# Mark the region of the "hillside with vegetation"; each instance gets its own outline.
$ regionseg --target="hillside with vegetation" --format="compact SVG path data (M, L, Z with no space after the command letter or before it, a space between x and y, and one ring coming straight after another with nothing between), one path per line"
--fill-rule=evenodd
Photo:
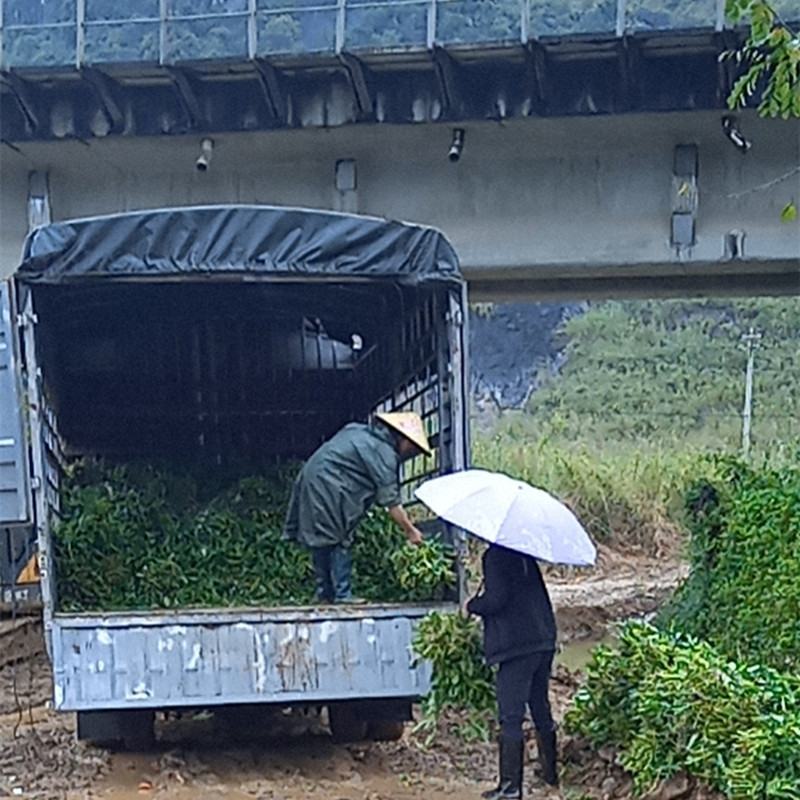
M753 437L756 447L766 451L800 434L800 300L793 298L778 299L622 302L604 303L566 321L560 332L565 340L563 368L531 396L526 415L537 426L571 441L675 442L729 450L739 446L747 356L743 337L752 329L762 337L756 345L753 396Z
M663 535L681 525L681 492L695 471L698 458L710 452L735 453L740 449L747 354L742 337L752 329L762 336L756 347L753 397L752 456L757 463L768 457L774 464L793 459L800 445L800 298L767 298L735 300L608 302L591 305L583 314L563 315L555 330L542 329L538 334L551 344L531 379L535 387L523 409L492 411L490 424L485 413L476 424L474 455L475 464L512 473L569 499L595 536L653 549ZM484 317L498 312L482 309Z

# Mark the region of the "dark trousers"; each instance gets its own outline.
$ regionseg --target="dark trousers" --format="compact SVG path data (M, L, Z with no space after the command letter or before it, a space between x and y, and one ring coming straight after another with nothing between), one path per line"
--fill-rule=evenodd
M496 676L496 685L499 715L502 735L512 740L519 740L523 739L522 726L527 705L530 710L535 727L540 734L550 733L554 728L548 694L550 677L554 655L554 650L521 656L501 663Z
M342 545L311 548L312 560L315 572L317 591L317 600L323 602L341 602L352 598L351 578L352 572L352 559L350 549Z

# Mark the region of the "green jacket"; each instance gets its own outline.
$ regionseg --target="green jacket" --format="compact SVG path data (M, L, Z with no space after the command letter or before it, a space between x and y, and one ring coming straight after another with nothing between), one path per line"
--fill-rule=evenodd
M294 540L311 548L335 545L350 546L357 525L372 505L391 507L401 503L399 476L400 461L392 432L382 426L370 426L359 423L352 423L347 425L315 452L305 464L294 484L284 527L284 538Z

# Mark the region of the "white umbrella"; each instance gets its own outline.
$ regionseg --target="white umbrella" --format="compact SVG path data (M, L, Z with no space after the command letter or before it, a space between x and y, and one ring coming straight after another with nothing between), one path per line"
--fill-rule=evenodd
M553 563L585 566L595 564L597 550L588 535L572 512L558 500L546 492L503 474L481 470L467 470L427 481L416 490L415 495L438 516L489 542Z

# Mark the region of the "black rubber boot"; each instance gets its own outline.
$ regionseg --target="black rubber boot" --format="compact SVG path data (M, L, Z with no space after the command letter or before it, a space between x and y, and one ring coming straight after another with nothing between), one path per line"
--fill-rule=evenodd
M545 733L537 733L538 753L542 779L547 784L551 786L558 786L559 782L557 770L557 738L555 730Z
M520 800L522 795L524 740L513 740L501 736L499 742L499 768L500 778L498 787L482 794L483 800Z

